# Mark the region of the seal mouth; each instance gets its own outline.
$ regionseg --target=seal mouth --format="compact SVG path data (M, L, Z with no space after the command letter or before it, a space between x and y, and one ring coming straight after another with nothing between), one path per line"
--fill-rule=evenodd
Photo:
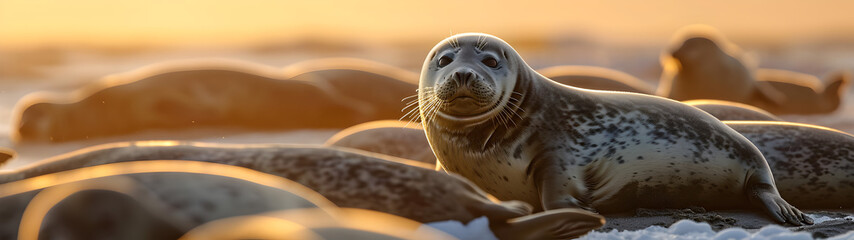
M480 122L489 120L492 115L499 109L503 107L502 100L505 93L503 90L499 95L498 93L496 99L480 99L470 96L462 96L456 97L442 104L437 114L443 118L449 120L464 122ZM458 111L461 109L468 109L464 111Z
M447 102L450 104L452 104L456 102L457 101L476 101L474 97L468 96L456 96L458 97L454 97Z
M441 111L448 114L458 116L473 116L481 114L484 112L488 112L495 104L488 100L484 100L478 99L474 97L468 96L459 96L451 99L442 105L440 108Z

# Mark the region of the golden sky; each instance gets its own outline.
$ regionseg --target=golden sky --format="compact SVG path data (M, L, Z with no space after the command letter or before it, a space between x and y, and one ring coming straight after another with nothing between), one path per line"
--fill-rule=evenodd
M589 1L462 1L453 0L409 1L364 0L354 1L310 0L304 1L272 0L0 0L0 48L31 47L58 44L78 44L115 46L138 45L185 45L214 46L279 41L309 36L364 41L386 41L424 39L435 41L453 33L476 31L489 33L502 37L525 35L548 37L587 34L599 40L623 43L665 42L675 30L685 25L697 23L709 24L736 38L809 40L829 36L839 36L854 33L854 1L837 0L829 1L761 0L737 1L691 1L679 0L659 1L611 0Z

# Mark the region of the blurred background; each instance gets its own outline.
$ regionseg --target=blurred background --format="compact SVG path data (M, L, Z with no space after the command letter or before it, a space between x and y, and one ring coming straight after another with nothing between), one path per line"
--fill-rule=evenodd
M626 72L656 85L661 72L659 56L677 30L689 24L707 24L719 29L727 38L755 57L760 67L785 69L821 76L836 70L845 69L854 70L854 2L841 0L816 1L772 0L737 1L511 1L388 1L382 0L342 1L320 0L308 1L106 0L65 1L61 0L0 0L0 129L0 135L8 136L10 116L16 101L28 93L40 90L69 90L108 75L129 71L152 64L178 60L205 58L226 58L279 67L305 60L328 57L355 57L386 63L418 73L426 54L438 41L453 34L467 32L484 32L503 38L515 47L534 69L558 65L590 65L606 67ZM4 137L0 145L9 145L9 140Z

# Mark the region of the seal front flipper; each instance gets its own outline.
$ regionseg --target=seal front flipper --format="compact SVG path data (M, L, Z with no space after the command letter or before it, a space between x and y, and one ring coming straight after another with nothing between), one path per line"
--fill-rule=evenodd
M600 215L580 209L556 209L507 220L506 222L492 223L490 227L499 239L565 239L576 238L602 226L605 224L605 219Z
M813 220L808 216L782 199L773 183L768 183L761 181L764 179L771 179L768 177L763 177L754 172L745 185L745 191L747 191L750 202L756 205L779 222L788 223L799 226L804 225L809 225L813 224Z
M542 209L547 210L565 208L581 208L590 211L596 211L579 199L583 185L580 186L575 178L563 168L559 158L543 158L539 161L534 161L528 172L532 174L535 181L542 205Z

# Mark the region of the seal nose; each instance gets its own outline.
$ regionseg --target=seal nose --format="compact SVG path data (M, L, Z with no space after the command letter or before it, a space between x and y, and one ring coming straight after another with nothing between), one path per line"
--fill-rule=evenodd
M474 75L474 73L468 70L462 70L455 72L453 75L453 80L460 86L467 86Z

